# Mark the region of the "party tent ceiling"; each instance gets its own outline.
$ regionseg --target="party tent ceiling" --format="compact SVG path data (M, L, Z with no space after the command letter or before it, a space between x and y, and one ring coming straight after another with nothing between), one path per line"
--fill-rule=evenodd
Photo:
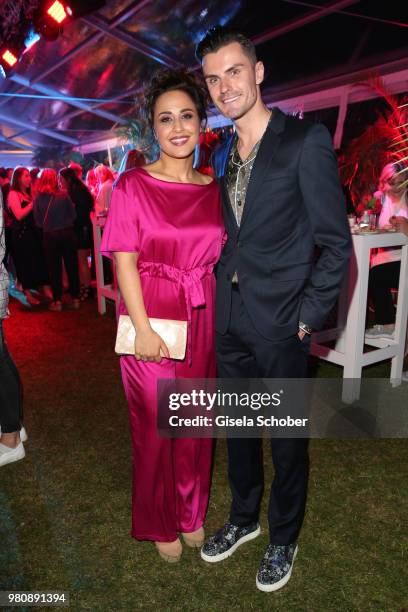
M115 0L106 2L102 9L65 25L62 35L53 43L40 39L22 58L13 72L0 82L0 164L4 165L4 158L43 146L66 145L76 147L114 137L116 129L126 125L135 114L134 98L152 73L160 66L185 66L198 68L194 55L195 45L207 29L219 23L233 26L247 34L256 44L258 55L266 64L266 77L263 90L267 103L278 103L286 109L296 105L304 110L333 107L343 108L351 101L375 95L366 88L351 86L375 74L383 76L390 92L399 93L408 90L408 25L403 1L375 2L371 0L314 1L279 0ZM213 109L212 125L219 125L221 120Z

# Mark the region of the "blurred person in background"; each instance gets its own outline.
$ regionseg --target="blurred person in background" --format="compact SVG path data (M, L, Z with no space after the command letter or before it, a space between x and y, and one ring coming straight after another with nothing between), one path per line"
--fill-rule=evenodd
M109 210L113 184L114 182L114 175L108 167L100 163L95 169L95 173L98 183L97 195L95 201L95 216L105 216ZM113 282L113 273L111 261L105 257L103 257L103 276L105 285Z
M33 168L30 170L31 182L31 195L33 199L34 200L37 194L37 188L36 190L38 179L38 177L40 172L40 168L35 167L37 168Z
M3 197L3 202L4 204L7 200L8 193L10 189L10 181L8 172L4 167L0 168L0 185ZM4 214L4 209L3 212Z
M10 268L11 242L11 231L12 219L9 213L8 213L6 205L9 191L10 189L10 182L7 171L3 166L0 170L0 186L2 195L3 205L4 228L5 234L5 249L4 264L10 272Z
M22 286L23 292L29 305L37 305L41 302L32 295L31 291L47 285L48 281L45 268L41 237L35 226L33 216L33 202L30 189L31 183L31 177L27 168L17 167L13 174L10 190L8 194L7 206L11 219L11 248L17 276Z
M62 189L66 190L75 206L76 213L76 217L74 225L77 241L79 274L80 280L80 296L81 302L91 296L91 273L88 264L88 258L91 254L91 250L93 246L91 214L94 204L94 200L89 190L84 183L80 180L75 172L70 166L62 169L59 174Z
M200 172L214 177L214 171L211 165L211 159L213 154L216 149L220 144L219 136L211 131L205 131L200 134L200 137L198 153L198 157L196 160L196 166L199 171Z
M105 215L109 209L113 183L114 181L114 177L112 171L107 166L100 164L95 169L95 173L99 185L95 203L95 213L98 215Z
M88 189L95 200L98 190L98 186L99 187L97 178L94 169L91 169L87 172L86 177L86 185Z
M375 315L375 324L370 328L366 330L365 338L393 338L395 330L395 309L391 289L398 288L401 264L401 249L392 247L378 248L371 261L372 266L370 271L368 292L373 302ZM384 167L380 176L379 189L374 195L380 198L382 206L378 224L379 228L385 228L391 225L390 219L394 217L408 218L408 195L405 169L402 163L389 163Z
M121 161L119 169L119 174L132 168L144 166L146 164L146 160L144 154L140 151L136 149L132 149L127 151Z
M82 181L83 174L83 170L81 165L78 163L71 161L68 166L70 168L75 172L78 178Z
M404 217L400 216L392 216L389 220L390 224L399 232L404 233L407 237L408 235L408 219ZM402 379L407 382L408 382L408 370L405 370L402 375Z
M0 437L0 467L24 458L26 453L22 442L28 438L25 430L21 425L22 412L21 407L21 385L18 370L8 351L4 336L3 321L8 316L8 289L9 277L4 265L5 247L5 242L3 208L3 198L0 190Z
M75 309L79 308L80 304L79 295L79 276L77 252L77 240L74 228L74 223L76 219L76 212L74 204L66 191L59 190L56 170L50 168L42 170L38 185L38 193L34 205L34 217L36 225L43 230L44 249L48 266L53 298L52 302L48 309L52 311L62 311L62 261L64 261L69 283L69 290L71 297L71 301L68 306Z

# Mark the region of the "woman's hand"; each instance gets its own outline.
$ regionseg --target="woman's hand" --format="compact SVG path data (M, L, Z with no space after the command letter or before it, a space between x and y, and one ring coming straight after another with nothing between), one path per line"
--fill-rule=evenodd
M399 216L394 216L390 217L389 221L394 228L399 232L403 233L408 236L408 221L405 217Z
M115 258L117 266L117 276L120 290L134 326L137 331L135 343L135 356L137 360L155 362L159 363L162 357L170 358L169 351L163 339L152 328L149 321L144 303L140 277L137 267L138 253L134 252L115 252Z
M163 340L151 327L146 311L144 303L140 277L137 267L138 253L134 252L115 252L115 259L117 266L117 276L120 290L133 324L137 331L135 343L135 356L137 360L160 362L162 356L169 358L169 352L167 347Z
M151 328L137 332L135 343L135 356L137 360L155 362L160 363L162 355L167 358L170 357L168 349L162 338Z

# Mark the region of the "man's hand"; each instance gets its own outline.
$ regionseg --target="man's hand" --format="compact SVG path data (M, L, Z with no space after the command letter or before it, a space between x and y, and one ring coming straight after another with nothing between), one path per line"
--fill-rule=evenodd
M298 335L299 339L302 341L304 338L306 334L306 332L302 330L299 330Z

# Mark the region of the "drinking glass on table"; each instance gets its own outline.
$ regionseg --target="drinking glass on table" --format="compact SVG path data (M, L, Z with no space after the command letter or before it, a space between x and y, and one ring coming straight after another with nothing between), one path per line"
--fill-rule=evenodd
M359 228L362 229L368 227L369 227L370 221L370 216L368 212L369 211L364 211L364 212L360 218L359 221Z
M374 213L370 213L372 214L369 214L369 228L370 230L374 230L378 228L378 221L379 215Z

